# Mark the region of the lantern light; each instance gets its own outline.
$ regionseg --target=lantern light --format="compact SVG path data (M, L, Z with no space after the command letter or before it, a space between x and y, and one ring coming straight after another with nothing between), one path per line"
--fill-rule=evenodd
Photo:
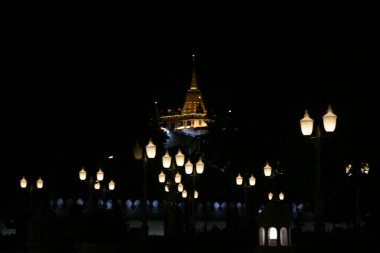
M154 158L156 155L156 145L153 144L152 139L150 139L148 144L146 146L146 153L148 158Z
M84 168L83 166L82 168L79 172L79 176L80 180L84 181L85 180L86 180L87 173Z
M300 123L302 134L307 136L312 134L313 128L313 124L314 120L310 118L307 110L305 110L304 119L303 117L300 121Z
M236 184L238 185L242 185L243 181L243 179L241 175L240 174L239 172L238 175L236 178Z
M20 187L22 188L26 188L27 186L27 181L24 176L23 176L21 180L20 181Z

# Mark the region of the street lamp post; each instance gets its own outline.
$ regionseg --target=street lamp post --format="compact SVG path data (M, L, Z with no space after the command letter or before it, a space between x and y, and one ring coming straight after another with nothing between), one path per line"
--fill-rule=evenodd
M278 190L281 186L278 185L279 181L279 176L283 175L284 172L283 171L280 167L279 163L281 162L277 161L277 165L273 170L272 168L269 163L270 162L266 162L266 164L263 168L264 176L267 178L273 179L275 180L273 189L273 193L271 190L268 194L268 199L271 200L273 199L274 193L275 195L274 201L275 200L284 200L284 194L282 191L278 192Z
M147 199L147 166L148 158L153 159L156 155L156 145L153 144L152 139L150 139L149 142L143 150L138 141L136 144L133 149L134 158L137 160L141 160L142 162L143 178L143 184L142 205L142 224L141 231L143 240L147 239L149 227L148 226L148 220Z
M360 183L361 177L362 175L366 176L369 172L369 164L367 163L363 163L359 166L361 167L356 166L352 166L352 164L348 164L346 167L345 171L346 175L353 178L355 182L355 228L359 230L361 223L361 218L360 197L360 189L361 181Z
M255 178L252 173L248 179L249 180L244 180L244 179L239 172L238 175L236 178L236 183L238 186L242 186L244 190L244 207L246 210L247 206L248 200L247 192L248 188L249 188L255 185L256 183L256 178ZM245 175L247 178L249 174L245 174Z
M35 211L35 197L34 195L37 190L42 190L44 185L44 182L40 176L36 181L35 185L31 183L29 185L29 189L28 186L28 180L23 176L21 180L20 181L20 187L29 191L30 197L29 202L30 208L30 212L32 216Z
M316 231L324 232L324 206L323 195L321 185L321 130L318 124L314 138L313 136L315 147L315 183L315 212L314 217L315 227ZM336 125L337 116L332 111L331 105L329 105L327 112L323 117L323 125L326 132L334 132ZM300 125L303 136L311 136L313 131L314 119L310 118L307 110L306 109L304 116L300 121Z
M201 157L200 156L198 161L195 165L195 169L189 158L186 164L185 165L185 173L191 177L191 188L189 196L188 195L189 201L189 208L190 214L189 225L191 233L195 233L195 199L197 199L199 195L199 194L195 187L196 176L201 175L204 171L204 164Z
M256 182L256 178L251 174L246 173L242 176L239 172L238 175L235 180L238 187L239 186L243 187L244 193L244 202L242 216L242 227L244 230L248 228L251 220L250 212L248 206L248 188L255 186Z
M175 162L171 161L173 160L168 151L166 150L165 154L162 158L162 164L164 169L159 173L158 178L160 183L164 184L164 188L168 195L168 206L167 210L168 214L167 226L165 231L165 235L170 239L174 238L176 232L175 229L176 222L175 217L175 194L177 191L182 193L185 192L183 184L181 183L182 177L177 168L177 167L181 167L184 165L185 157L179 148L177 155L176 153L175 158Z
M91 176L87 181L87 171L86 171L83 166L79 172L79 178L80 180L88 183L89 189L89 196L88 205L89 211L93 211L95 207L95 203L94 196L93 197L94 190L100 190L102 191L102 195L103 201L105 201L106 193L109 189L109 191L113 191L115 188L115 182L111 179L108 184L108 190L106 186L101 187L101 183L104 179L105 175L102 169L103 168L99 168L96 174L96 180Z

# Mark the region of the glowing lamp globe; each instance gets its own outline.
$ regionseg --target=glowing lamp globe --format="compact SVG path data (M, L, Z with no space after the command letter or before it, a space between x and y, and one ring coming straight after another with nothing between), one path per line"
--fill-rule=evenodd
M204 171L204 164L201 157L200 157L198 162L196 164L196 170L197 174L202 174Z
M188 159L187 163L185 165L185 172L188 176L189 175L193 173L193 165L190 161L190 159Z
M179 149L177 154L175 156L177 166L183 166L185 161L185 157L183 153L182 153L180 149Z
M329 105L328 108L327 112L323 117L323 122L324 128L326 132L334 132L334 131L336 127L337 115L336 115L333 113L331 105Z
M305 110L304 119L303 117L300 121L301 130L303 135L308 136L312 134L313 128L313 124L314 120L310 118L307 110Z
M236 184L238 185L242 185L243 181L243 179L241 175L240 176L240 172L236 178Z
M20 180L20 187L22 188L26 188L27 186L27 179L26 181L25 177L21 177L23 178Z
M98 171L96 174L97 179L98 181L102 181L104 178L104 173L100 167Z
M82 168L79 172L79 176L80 180L85 181L83 180L87 180L86 179L87 174L83 167Z
M40 176L39 179L37 181L37 187L38 189L42 189L43 187L43 181Z
M156 145L153 144L152 139L150 139L148 144L146 146L146 154L148 158L154 158L156 155Z
M159 178L159 182L162 183L164 183L166 178L166 175L162 172L164 171L161 171L158 177Z
M169 168L171 164L171 159L172 159L167 150L166 150L165 154L162 158L162 163L164 168Z
M108 185L109 189L110 190L114 190L115 188L115 182L112 180L111 180Z
M267 177L271 176L272 172L272 168L269 164L269 162L267 162L263 169L264 169L264 175Z
M251 177L249 179L249 184L250 186L254 186L256 184L256 180L254 176L252 174Z

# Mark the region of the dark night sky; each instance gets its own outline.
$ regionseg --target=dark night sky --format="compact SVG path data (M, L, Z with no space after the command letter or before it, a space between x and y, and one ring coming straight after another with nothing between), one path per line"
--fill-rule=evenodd
M308 24L301 22L274 22L247 20L232 21L227 18L204 22L200 21L183 24L166 21L143 23L140 19L133 22L112 19L99 21L49 17L26 20L15 18L7 21L3 34L1 102L2 148L1 171L13 170L9 179L17 178L25 170L32 174L30 167L45 171L50 170L53 163L56 169L77 172L75 168L67 169L74 160L76 164L83 158L116 151L127 152L136 139L132 132L145 123L155 100L163 107L181 107L191 76L191 54L195 51L197 55L198 81L208 109L221 114L232 108L238 126L245 135L237 142L244 145L251 141L257 157L249 158L247 162L259 163L273 157L292 155L288 162L288 167L299 159L295 153L301 151L303 143L298 123L306 107L315 120L322 116L330 102L338 116L337 143L334 147L340 157L336 163L343 164L350 159L357 160L366 159L378 166L376 124L371 122L376 115L378 96L374 90L379 78L375 75L377 49L370 30L366 23L346 22L342 20L322 24L316 20Z

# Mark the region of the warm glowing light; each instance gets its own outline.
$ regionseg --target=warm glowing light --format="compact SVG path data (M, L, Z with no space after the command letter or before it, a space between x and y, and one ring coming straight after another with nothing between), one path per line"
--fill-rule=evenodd
M201 157L200 157L198 162L196 164L196 170L197 174L202 174L204 171L204 164Z
M198 190L197 192L195 189L194 194L194 199L197 199L199 196Z
M165 186L165 192L169 192L169 185L167 183Z
M146 146L146 153L148 158L154 158L156 155L156 145L153 144L152 139L150 139L148 144Z
M243 179L241 175L240 174L239 172L238 175L236 178L236 184L238 185L242 185L243 181Z
M185 165L185 172L188 176L189 175L193 173L193 165L190 160L189 158L187 162Z
M162 158L162 163L164 168L169 168L171 164L171 159L172 159L170 155L169 154L168 150L166 150L165 154Z
M111 180L108 185L109 189L110 190L114 190L115 188L115 182L112 180Z
M254 176L252 174L251 177L249 179L249 184L250 186L254 186L256 184L256 180Z
M328 108L327 112L323 117L323 124L326 132L334 132L334 131L336 127L337 116L333 113L331 105L329 105Z
M314 120L310 118L307 110L305 110L304 119L303 117L300 121L300 123L302 134L307 136L312 134L313 128L313 124Z
M366 174L370 173L369 172L369 167L368 163L363 163L361 169L361 173Z
M276 240L277 240L277 229L273 227L270 227L269 230L269 239Z
M284 200L284 193L282 192L279 193L279 198L280 200Z
M183 192L184 188L183 184L181 183L179 183L177 187L178 192Z
M183 198L187 198L187 191L185 190L182 191L182 196Z
M101 189L100 188L100 182L98 181L94 184L94 188L97 190Z
M96 175L98 181L102 181L104 178L104 173L100 167Z
M84 169L84 168L83 166L79 173L79 177L81 181L86 180L87 173L86 172Z
M175 176L175 183L180 183L181 181L181 175L178 171Z
M43 181L40 176L39 179L37 181L37 188L39 189L43 188Z
M185 157L183 153L182 153L180 149L179 149L177 154L175 156L177 166L183 166L185 161Z
M273 194L274 193L270 192L268 194L268 199L271 200L272 200L273 196Z
M26 181L25 177L21 177L23 178L20 180L20 187L22 188L26 188L27 186L27 179Z
M350 164L349 163L346 167L345 171L348 176L351 176L352 174L352 165Z
M136 143L133 149L134 158L137 160L141 160L143 156L143 150L141 146L137 140Z
M166 178L166 176L163 172L162 169L158 177L159 178L159 182L162 183L164 183Z
M271 176L272 172L272 168L269 164L269 163L268 161L264 167L264 175L268 177Z

